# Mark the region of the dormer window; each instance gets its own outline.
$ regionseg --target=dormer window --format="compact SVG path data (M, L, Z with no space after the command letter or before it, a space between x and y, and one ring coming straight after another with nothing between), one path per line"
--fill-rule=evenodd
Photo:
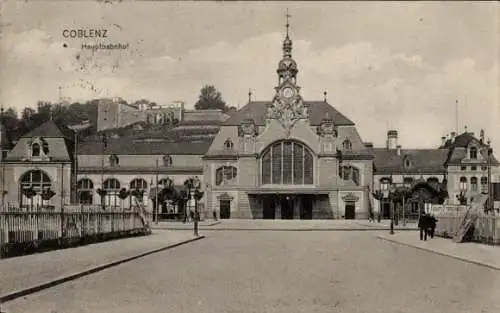
M474 160L477 159L477 148L475 147L471 147L470 150L470 159Z
M31 147L32 151L32 157L40 157L41 155L41 148L39 143L33 143Z
M413 165L411 158L408 156L406 157L405 157L403 165L405 169L406 168L407 169L412 167Z
M352 144L350 140L346 138L343 142L343 149L346 150L351 150L352 148Z
M117 156L113 154L109 158L109 162L110 166L115 166L119 165L119 160L118 156Z
M226 150L232 150L234 145L230 138L227 138L225 142L224 141L224 146Z
M172 156L168 155L164 155L163 158L163 164L165 167L169 167L172 166L173 160L172 161Z
M42 149L44 154L47 155L49 153L49 149L48 144L47 142L43 141Z

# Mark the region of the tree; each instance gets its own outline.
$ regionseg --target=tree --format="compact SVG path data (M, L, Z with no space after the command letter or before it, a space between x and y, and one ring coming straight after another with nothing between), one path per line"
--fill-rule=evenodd
M199 110L216 109L220 109L226 112L227 108L225 101L222 98L221 93L212 85L206 85L201 88L200 92L199 99L195 105L195 109Z

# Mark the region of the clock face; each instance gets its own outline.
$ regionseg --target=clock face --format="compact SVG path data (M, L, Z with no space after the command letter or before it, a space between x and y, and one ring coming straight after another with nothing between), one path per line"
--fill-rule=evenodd
M287 87L282 90L282 96L286 98L291 98L294 94L294 92L292 88L288 87Z

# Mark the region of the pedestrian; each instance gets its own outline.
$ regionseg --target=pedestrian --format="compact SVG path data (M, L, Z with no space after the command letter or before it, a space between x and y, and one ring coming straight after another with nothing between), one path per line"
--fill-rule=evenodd
M434 236L437 223L437 220L434 215L432 215L429 217L430 221L430 229L429 227L430 233L430 238L432 239Z
M217 221L217 214L215 210L213 210L213 217L214 221Z
M425 241L427 240L428 224L428 218L426 214L427 213L425 213L421 215L418 222L418 226L420 235L420 240L424 240Z

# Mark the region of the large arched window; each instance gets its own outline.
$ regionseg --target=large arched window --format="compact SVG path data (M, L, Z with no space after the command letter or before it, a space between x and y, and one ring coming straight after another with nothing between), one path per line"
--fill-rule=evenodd
M85 178L78 181L78 194L79 202L82 204L93 204L93 191L94 187L93 182L89 179Z
M39 170L34 170L27 172L21 177L20 182L21 194L20 205L33 207L40 206L45 204L41 197L42 191L50 189L51 185L51 180L47 174Z
M236 181L237 173L237 169L233 166L220 166L216 171L216 184L217 186L222 184L226 185L227 184L234 184Z
M281 141L273 144L265 150L262 156L262 184L292 184L296 185L313 184L313 178L314 174L313 167L313 156L309 149L304 145L298 142L292 141Z
M105 206L119 206L120 204L118 195L120 188L120 184L118 180L114 178L110 178L110 179L105 180L103 184L103 189L106 190L106 194L104 198L104 202Z

